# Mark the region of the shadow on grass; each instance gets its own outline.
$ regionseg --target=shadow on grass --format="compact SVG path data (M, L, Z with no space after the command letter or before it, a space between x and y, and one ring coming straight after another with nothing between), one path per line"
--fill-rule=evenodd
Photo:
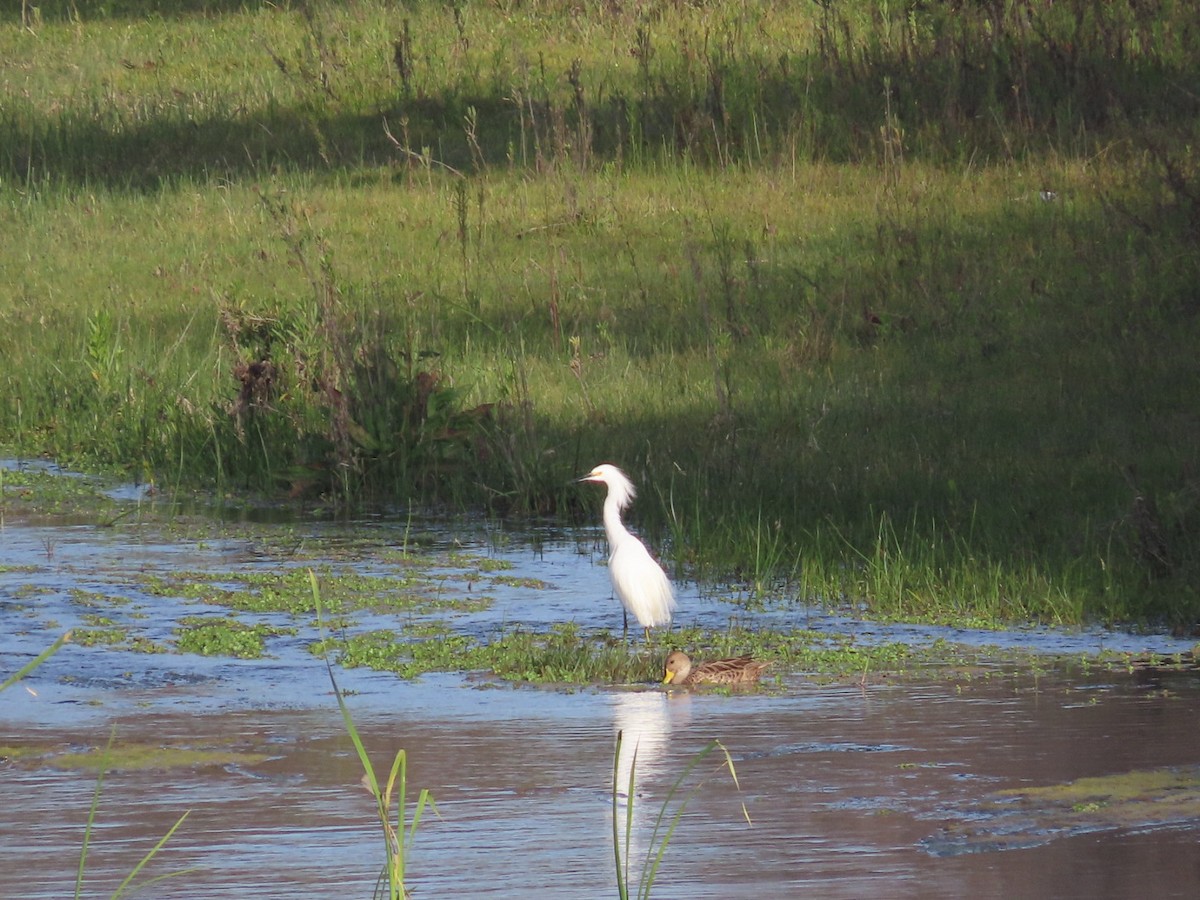
M323 172L433 159L462 173L502 164L532 168L670 159L717 167L789 160L874 161L899 153L937 163L1019 157L1038 149L1086 157L1102 141L1134 137L1141 131L1186 127L1200 112L1200 94L1185 87L1200 81L1200 39L1169 17L1146 19L1117 4L1102 6L1077 0L1059 5L927 4L897 21L874 20L853 4L830 4L818 27L818 50L766 58L734 41L700 50L646 24L623 27L643 63L622 82L588 84L579 70L541 72L524 85L505 82L511 75L481 73L467 55L435 86L371 98L344 96L313 66L277 59L305 99L289 109L263 100L266 109L225 109L208 101L201 116L178 99L164 98L159 113L120 114L112 125L104 107L52 112L31 105L9 119L0 135L0 161L6 178L153 191L178 179L232 179L261 176L277 168ZM180 4L113 0L103 6L105 15L138 17L241 10L242 4L194 0ZM320 54L321 72L340 69L334 36L301 4L285 14L304 16ZM404 123L400 153L384 134L384 119ZM154 66L148 90L170 71L170 58ZM410 61L429 48L408 48Z

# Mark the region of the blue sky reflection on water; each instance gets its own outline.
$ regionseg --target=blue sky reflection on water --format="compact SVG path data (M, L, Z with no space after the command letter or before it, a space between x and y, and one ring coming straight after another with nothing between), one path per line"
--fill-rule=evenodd
M1025 849L934 853L978 815L977 800L1001 789L1193 763L1200 687L1185 674L1154 683L1104 672L1068 679L1053 673L1008 672L961 683L816 684L796 675L774 691L742 695L667 693L653 687L560 689L501 686L467 673L436 674L408 683L389 674L352 670L337 674L379 769L402 747L408 751L411 785L432 790L441 815L427 815L414 845L410 871L416 896L613 897L610 789L615 732L626 735L620 782L638 748L632 850L640 859L669 786L710 737L721 739L735 761L742 791L710 764L662 864L655 896L951 897L1197 895L1196 822L1154 822L1142 828L1032 836ZM69 645L31 678L0 696L7 745L54 750L102 746L114 724L120 741L267 753L265 763L151 772L113 771L105 781L88 881L107 894L184 809L193 811L150 874L195 866L196 872L155 885L153 897L369 897L383 848L322 663L306 651L317 631L306 622L299 635L269 639L267 659L240 661L173 653L152 655ZM91 594L125 598L101 611L165 642L179 616L225 611L197 600L146 595L128 573L263 570L299 564L279 548L349 540L340 526L323 523L263 525L189 537L187 527L24 524L8 520L0 533L0 660L12 671L68 628L86 624ZM445 566L445 592L491 597L488 609L443 615L457 631L480 634L516 624L535 629L570 620L586 628L620 628L620 608L610 594L600 530L524 537L460 529L438 534L422 526L422 553L464 552L509 563L504 583L480 581L469 564ZM93 773L9 763L0 785L0 896L59 897L72 889L78 846L95 782ZM787 606L749 614L725 599L731 592L681 584L679 621L721 627L731 620L854 634L860 641L950 641L1064 653L1187 649L1192 642L1087 629L990 632L874 624L824 610ZM362 571L383 572L369 550L402 545L410 523L376 521L352 526ZM372 613L359 627L380 627L389 617Z

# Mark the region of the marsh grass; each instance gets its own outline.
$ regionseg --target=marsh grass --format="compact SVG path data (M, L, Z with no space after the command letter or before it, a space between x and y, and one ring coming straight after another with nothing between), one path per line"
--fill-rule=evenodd
M115 725L98 766L96 782L85 825L76 872L74 897L78 900L82 895L87 860L109 758L116 735ZM111 900L117 900L132 890L134 882L142 871L156 856L186 819L190 811L183 813L167 832L147 851L111 894ZM42 665L72 640L72 632L68 631L16 672L0 683L0 692L12 686ZM193 869L185 869L167 873L140 882L136 888L140 891L166 879L189 874Z
M74 897L78 900L82 896L86 866L93 830L96 820L109 755L116 736L115 725L110 734L109 741L101 760L84 831L77 870ZM117 900L132 890L134 881L141 872L157 855L188 817L190 810L184 812L171 827L142 857L110 896L112 900ZM139 891L170 878L183 876L195 870L186 868L147 879L136 886Z
M629 900L631 887L636 891L633 895L638 900L649 900L664 856L690 802L706 784L707 779L702 779L689 787L687 783L693 772L713 753L719 749L721 756L717 771L727 771L735 787L741 790L732 758L726 748L716 738L710 741L692 757L670 787L656 816L644 856L637 871L637 882L634 886L630 879L631 845L634 828L634 808L636 793L637 749L635 745L626 785L620 784L620 768L624 733L619 730L615 738L612 795L613 842L618 897L622 900ZM753 823L743 802L740 809L748 825Z
M404 900L409 896L405 886L408 858L416 831L427 807L436 814L437 810L427 789L421 789L410 813L407 801L407 754L403 748L396 752L386 780L381 783L352 718L349 708L339 687L328 655L322 654L345 727L364 770L364 780L376 802L378 819L385 839L386 863L380 877L376 895L383 896L382 889L386 884L386 896L393 900ZM320 589L316 574L310 571L308 575L314 604L320 621L322 607ZM393 803L396 812L393 822Z
M661 683L665 658L671 650L682 649L700 659L748 654L778 663L771 674L806 673L841 679L864 671L911 672L944 666L953 654L949 647L914 648L900 643L874 645L857 642L852 634L834 635L798 629L772 629L733 625L725 629L681 628L661 635L655 634L649 644L632 644L607 631L586 631L572 624L557 625L536 634L517 628L478 638L454 632L448 625L431 622L399 632L390 629L341 634L316 641L308 649L317 656L332 657L345 668L365 667L413 679L429 672L468 672L516 683L586 686L646 686ZM983 627L980 620L955 619Z
M1200 615L1200 483L1196 475L1200 165L1195 156L1200 47L1185 4L1003 3L973 4L505 4L191 4L182 10L131 0L100 5L41 3L38 21L0 22L9 88L0 121L0 267L13 274L0 290L0 441L90 466L119 466L166 484L268 492L342 506L374 498L580 519L585 502L569 483L603 459L623 465L643 489L635 523L680 569L701 577L733 576L766 591L784 581L813 602L847 601L889 614L1165 621L1185 627Z
M338 663L347 667L365 666L410 678L435 671L483 672L508 681L540 683L583 684L628 684L652 682L661 667L656 648L633 648L611 632L585 632L571 624L554 625L546 632L535 633L520 629L506 630L480 639L452 632L448 627L430 623L402 634L387 629L326 638L311 645L309 651L321 656L335 651Z

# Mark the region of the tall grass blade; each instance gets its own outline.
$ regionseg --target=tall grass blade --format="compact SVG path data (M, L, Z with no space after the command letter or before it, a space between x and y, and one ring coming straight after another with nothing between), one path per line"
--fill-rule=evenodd
M363 767L368 786L376 802L377 813L385 839L386 865L380 881L386 876L390 900L404 900L408 895L405 885L407 854L411 849L415 834L427 806L437 811L427 788L420 790L407 831L405 825L407 798L407 758L405 749L398 750L394 757L385 785L381 788L377 775L337 682L327 653L322 653L331 683L347 732ZM314 571L308 570L309 580L318 620L318 625L323 637L323 610L318 583ZM396 826L390 820L394 796L396 800L397 813Z
M740 792L740 785L732 759L727 749L719 740L713 739L694 755L681 773L672 784L657 814L638 880L637 900L649 900L662 860L689 803L707 783L707 779L702 780L690 789L675 808L664 831L664 823L668 818L672 802L683 789L684 784L699 765L715 750L719 749L724 758L718 768L728 771L736 789ZM624 845L624 860L622 860L621 841L618 824L619 800L619 768L624 734L618 731L614 752L613 799L613 839L617 878L618 897L622 900L629 900L629 862L633 815L637 751L635 747L627 785ZM740 807L747 824L753 824L743 800Z
M163 836L142 858L111 896L111 900L118 900L124 893L145 865L149 863L157 854L190 814L190 810L184 812L174 824ZM140 889L168 878L180 876L196 870L195 868L191 868L161 875L139 886Z
M617 731L617 748L613 755L612 792L612 817L613 849L617 854L617 893L625 900L629 899L629 850L634 832L634 792L637 779L637 745L634 746L634 757L629 765L629 784L625 784L625 858L623 863L620 854L620 843L617 832L618 812L620 805L619 775L620 759L620 745L623 739L623 732Z
M60 650L64 644L69 642L71 638L71 631L67 631L52 644L14 674L0 684L0 692L16 683L41 665L48 659Z
M612 800L612 814L613 844L618 896L620 900L628 900L627 877L622 865L622 856L619 825L619 765L624 732L618 730L616 738L613 763ZM627 817L626 834L628 838L630 822ZM626 858L628 855L628 848L626 844Z
M89 810L79 858L74 896L76 900L80 899L92 832L98 808L104 780L108 767L108 761L116 733L116 726L114 726L101 759L92 800ZM190 810L184 812L174 824L140 860L111 895L111 900L116 900L125 894L143 868L157 855L190 814ZM140 890L167 879L184 875L197 871L194 867L162 874L151 879L138 886Z
M718 768L727 770L736 789L740 792L740 785L732 759L727 749L719 740L713 739L693 757L690 763L672 786L664 803L656 822L647 856L647 863L663 818L670 801L688 776L713 750L719 749L725 758ZM639 891L639 898L649 898L651 889L667 847L690 802L707 783L704 779L696 785L682 801L672 818L670 825L660 841L660 846L652 865L643 867L643 876L646 881L644 891ZM744 801L740 802L742 814L748 825L753 825Z
M90 840L107 768L107 759L116 735L116 726L114 725L99 768L92 799L88 814L80 852L74 896L75 900L79 900L82 890L85 867L90 844Z

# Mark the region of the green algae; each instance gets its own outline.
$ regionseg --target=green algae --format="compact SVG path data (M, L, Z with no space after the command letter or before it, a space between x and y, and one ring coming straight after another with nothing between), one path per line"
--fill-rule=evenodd
M91 608L99 608L109 606L126 606L131 602L131 598L121 595L85 590L78 588L73 588L70 592L71 599L76 605Z
M1136 770L1104 776L1082 778L1065 783L1026 788L1015 788L998 792L999 802L1013 801L1044 828L1072 830L1119 827L1134 827L1200 819L1200 766L1176 768Z
M84 751L63 753L51 750L23 755L22 761L27 762L35 759L42 765L60 769L106 771L104 772L186 769L233 766L252 766L268 760L270 755L226 749L204 749L164 746L157 744L120 742L106 747L90 748Z
M131 510L129 503L116 500L105 493L109 486L103 476L87 476L71 475L52 469L27 467L4 470L0 479L0 523L9 520L34 524L51 522L78 521L107 525L114 524L130 514ZM48 546L47 553L51 555L54 549Z
M1061 837L1112 830L1160 828L1200 822L1200 765L1135 770L1047 785L1003 789L959 811L960 819L921 843L935 855L953 855L989 850L1022 849L1041 845Z
M80 627L72 630L72 641L80 646L91 647L103 647L108 649L153 654L170 653L169 647L142 634L135 633L131 628L120 626L102 617L85 617L85 621L89 621L93 627Z
M93 628L78 628L73 631L74 642L82 646L108 646L113 647L125 643L129 638L129 633L127 629L115 627L97 627Z
M491 601L485 596L461 597L449 596L443 580L408 568L379 575L364 574L344 565L327 564L309 567L291 565L266 572L226 571L186 571L175 573L138 573L134 578L151 595L196 600L245 612L302 614L315 615L316 609L307 580L310 567L322 582L323 604L328 612L335 614L351 611L424 613L440 610L479 611L487 608ZM466 573L456 578L467 582L484 580Z

